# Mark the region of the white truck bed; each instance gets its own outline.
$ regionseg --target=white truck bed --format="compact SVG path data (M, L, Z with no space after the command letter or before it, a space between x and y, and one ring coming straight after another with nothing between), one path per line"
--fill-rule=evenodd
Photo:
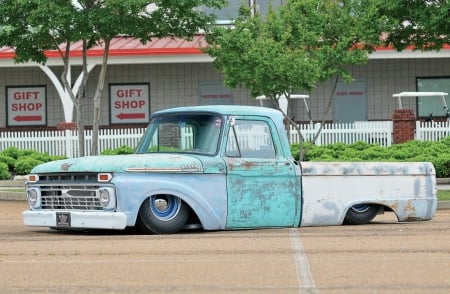
M428 220L434 216L437 204L436 192L437 188L434 166L430 163L420 162L411 162L405 163L391 162L302 162L303 212L301 226L341 225L349 208L357 204L375 204L385 206L385 210L390 209L394 211L399 221Z

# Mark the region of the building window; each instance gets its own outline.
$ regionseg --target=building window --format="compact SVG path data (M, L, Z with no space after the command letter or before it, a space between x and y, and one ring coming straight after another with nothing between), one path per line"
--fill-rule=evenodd
M427 118L431 119L435 117L448 117L447 112L448 111L445 106L450 106L450 97L445 95L445 101L446 105L444 103L441 96L429 97L417 97L417 116L423 118ZM422 92L441 92L450 93L450 77L421 77L416 79L417 91Z

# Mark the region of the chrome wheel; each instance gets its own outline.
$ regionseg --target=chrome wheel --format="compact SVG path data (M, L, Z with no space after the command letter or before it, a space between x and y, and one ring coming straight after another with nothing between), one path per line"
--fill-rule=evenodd
M150 204L150 208L153 215L157 218L161 220L166 221L173 219L178 213L180 209L181 205L181 199L170 195L156 195L158 196L153 196L149 198Z
M189 217L191 211L188 205L178 197L171 195L159 194L161 195L153 195L144 201L139 211L137 222L137 226L147 233L166 234L175 233L182 229L185 225Z

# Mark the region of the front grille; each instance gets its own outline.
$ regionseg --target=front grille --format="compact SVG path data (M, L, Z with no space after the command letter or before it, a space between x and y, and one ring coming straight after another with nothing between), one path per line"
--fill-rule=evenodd
M40 182L42 183L69 182L91 183L93 183L97 182L97 174L95 173L61 173L57 174L45 174L39 175Z
M103 209L101 205L98 192L99 186L95 185L66 186L58 185L53 186L47 185L49 186L41 186L41 209L54 209L77 210L101 210Z
M97 173L58 173L54 174L39 174L39 182L30 186L40 189L41 203L40 208L44 210L75 210L82 211L103 210L104 208L100 202L100 195L99 190L109 186L112 187L111 184L100 184L97 180Z

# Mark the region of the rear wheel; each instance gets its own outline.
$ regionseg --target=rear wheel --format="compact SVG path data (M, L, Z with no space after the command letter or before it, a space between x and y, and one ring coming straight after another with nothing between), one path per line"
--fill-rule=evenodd
M139 211L137 223L140 228L147 233L166 234L176 233L183 228L190 214L190 209L180 198L170 195L154 195L144 201Z
M377 214L379 209L378 205L359 204L351 207L348 211L344 220L344 224L353 225L359 225L366 224L373 220Z

